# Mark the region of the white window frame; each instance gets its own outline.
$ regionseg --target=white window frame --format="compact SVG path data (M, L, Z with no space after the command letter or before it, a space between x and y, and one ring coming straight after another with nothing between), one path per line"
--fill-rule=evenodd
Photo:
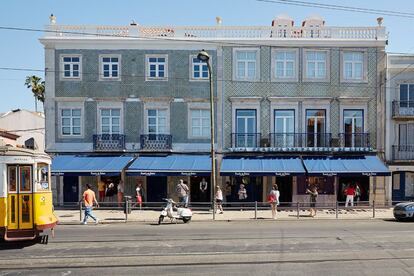
M145 56L145 80L148 81L168 81L168 55L166 54L148 54L146 55ZM165 58L164 71L164 77L160 77L156 76L157 77L151 77L150 74L150 67L151 63L149 61L150 58ZM158 70L159 70L158 66L162 63L159 63L158 61L154 64L156 64L156 70L158 76Z
M188 138L191 139L210 139L211 133L210 111L210 107L208 103L189 103L188 106ZM208 112L208 119L209 123L207 127L208 127L209 130L208 135L204 136L194 136L192 132L192 121L193 117L192 116L192 111L194 110L207 110ZM202 128L204 127L201 122L200 126L201 132L199 133L202 133ZM201 118L203 117L198 117Z
M60 73L61 71L60 78L62 80L75 80L77 81L82 80L82 55L78 54L61 54L60 57ZM74 75L73 77L73 65L75 65L76 63L79 67L78 72L79 70L79 76L75 77ZM65 70L64 68L66 64L69 64L70 66L70 72L71 76L65 76ZM64 58L79 58L79 62L64 62Z
M306 49L304 50L303 51L303 69L304 67L303 74L303 81L308 82L329 82L330 78L330 50L312 49ZM307 76L308 69L308 65L307 54L310 52L325 52L326 54L325 67L325 71L326 73L324 78L311 77L311 78Z
M299 78L299 49L295 48L287 48L279 49L275 48L277 49L272 49L271 54L271 80L277 82L298 82ZM294 76L292 77L280 77L276 76L276 72L277 68L276 63L276 56L278 52L294 52L295 56L294 65ZM286 60L284 60L284 71L286 71Z
M124 113L123 104L119 102L98 102L97 106L98 134L105 134L103 133L102 132L102 123L101 110L104 109L120 109L120 116L119 129L120 127L119 134L125 134L124 133ZM119 133L112 133L112 127L109 134L117 134Z
M189 80L192 81L209 81L209 78L210 74L207 68L207 77L202 77L202 66L204 65L208 66L206 62L197 63L201 69L200 71L201 73L200 77L196 78L195 76L194 78L194 66L195 64L193 59L197 58L197 55L190 55L189 60L190 67L189 74L190 72ZM212 62L211 58L210 60L210 64Z
M233 51L233 80L240 81L259 81L260 79L260 48L234 48ZM237 52L256 52L255 67L255 76L253 77L249 77L246 75L242 78L237 76L238 67ZM247 63L246 61L245 68L245 72L247 75Z
M340 56L341 63L340 70L340 78L341 82L360 83L364 83L368 82L367 75L367 71L368 61L367 52L368 51L364 50L352 49L354 50L349 50L341 51ZM346 53L360 53L363 55L362 70L362 78L353 78L355 77L350 78L346 78L345 75L345 65L346 63L344 59L344 54ZM355 70L354 67L354 63L356 62L351 62L352 64L352 73L353 75Z
M60 138L84 138L84 128L85 116L84 107L83 103L77 102L62 102L58 103L58 125L59 129L58 136ZM63 134L62 115L62 110L64 110L65 109L71 109L69 110L76 109L80 109L81 113L80 120L80 135L76 135L72 134L72 118L71 121L71 134Z
M170 134L170 103L168 102L148 102L144 103L144 129L143 133L146 134L151 134L153 133L149 133L148 118L148 110L153 109L162 109L166 110L166 132L164 133L158 133L161 134Z
M107 80L114 81L114 80L119 81L121 80L121 65L122 63L120 54L101 54L103 55L99 55L99 80L103 81ZM107 62L103 63L103 58L118 58L118 63L117 61L118 69L118 76L116 77L112 77L112 65L116 63L114 62L109 62L110 66L110 76L108 77L104 77L104 64L107 64Z

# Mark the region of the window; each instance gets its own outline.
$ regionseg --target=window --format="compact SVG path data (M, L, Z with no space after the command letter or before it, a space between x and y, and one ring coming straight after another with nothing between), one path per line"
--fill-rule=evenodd
M363 80L364 68L364 53L362 52L347 52L343 53L343 78L346 80Z
M307 132L306 137L307 135L306 143L308 147L320 147L329 146L329 136L328 138L325 132L326 124L325 120L326 118L326 110L320 109L322 110L315 110L309 109L311 110L306 110L306 116Z
M167 110L165 109L149 109L147 110L148 130L148 134L166 134L167 130Z
M147 79L165 79L168 77L167 64L168 58L167 60L167 55L155 56L149 55L146 57L147 65Z
M112 109L108 108L105 108L100 110L101 122L101 133L104 134L119 134L121 133L120 122L121 109L117 108Z
M9 187L8 191L11 192L16 192L17 186L17 166L8 166L8 183Z
M297 183L298 190L298 194L306 194L306 190L313 186L316 186L319 194L327 194L331 195L335 194L335 188L334 181L335 177L330 177L326 176L322 177L308 177L308 181L306 181L306 177L302 176L301 176L297 178L298 184Z
M258 136L259 136L256 132L256 109L237 109L236 112L236 131L235 135L236 147L256 147L258 143Z
M81 109L79 108L63 108L65 109L61 109L61 134L64 136L80 136L81 134Z
M235 53L235 75L236 79L243 80L255 80L258 75L256 71L257 66L258 50L236 50Z
M63 78L72 79L78 79L80 78L81 70L81 57L79 56L62 56L62 67L61 69Z
M275 51L274 58L274 66L275 68L274 73L274 77L277 79L295 79L296 77L296 67L297 51L292 50L288 51L281 51L277 50L279 51Z
M32 181L31 171L31 167L29 166L22 166L18 168L20 172L19 176L20 186L20 191L31 191Z
M344 110L343 125L344 133L342 138L344 143L344 147L357 147L366 146L366 141L364 133L363 110L358 109L354 110Z
M400 124L399 127L399 146L403 146L414 145L413 136L414 138L414 123L408 123L406 124Z
M414 197L414 173L410 172L406 172L405 175L405 197Z
M295 125L294 121L295 111L293 110L274 110L274 135L271 142L273 146L278 147L294 147L295 136L294 129Z
M305 52L306 56L306 78L311 79L326 79L327 77L327 52L325 51L307 51Z
M200 60L197 57L191 56L191 58L192 64L191 62L192 70L191 68L192 72L191 78L195 80L207 80L209 77L208 67L207 63Z
M414 84L400 84L400 98L399 96L400 103L400 107L405 108L414 108ZM406 110L402 111L405 112L406 112Z
M209 138L210 136L210 111L207 109L192 109L190 110L191 114L191 136L194 138Z
M101 74L101 79L119 79L120 75L120 56L101 56L101 69L100 76Z

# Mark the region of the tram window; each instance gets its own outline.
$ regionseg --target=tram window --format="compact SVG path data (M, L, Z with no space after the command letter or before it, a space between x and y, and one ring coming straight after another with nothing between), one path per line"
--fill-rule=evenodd
M32 178L31 177L31 167L27 167L20 167L20 191L31 191Z
M47 190L49 189L48 174L48 166L43 164L38 164L38 170L37 176L38 182L40 185L39 189Z
M9 166L8 169L8 179L9 191L12 192L16 192L17 173L17 167L15 166Z

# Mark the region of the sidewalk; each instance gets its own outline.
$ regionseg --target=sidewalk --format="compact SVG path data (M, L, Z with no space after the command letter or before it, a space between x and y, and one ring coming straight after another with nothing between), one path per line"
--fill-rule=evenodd
M314 218L310 217L308 210L300 210L298 219L296 210L280 210L277 215L277 220L283 221L292 220L318 220L322 219L327 220L335 220L336 216L335 209L328 209L318 210L317 214ZM227 211L225 210L224 214L216 214L215 221L230 221L255 220L255 210L234 211L236 210ZM160 211L140 210L133 210L128 216L128 222L157 223ZM94 209L94 214L100 219L100 223L125 223L125 214L119 210L104 210ZM338 219L364 219L366 220L373 219L373 213L372 209L360 209L356 208L347 210L341 209L338 212ZM80 224L80 210L54 210L59 219L59 224ZM212 212L204 211L194 211L192 221L212 221ZM393 219L392 208L383 208L375 210L375 219ZM257 220L262 220L272 221L270 207L269 210L257 210ZM167 218L166 222L170 222Z

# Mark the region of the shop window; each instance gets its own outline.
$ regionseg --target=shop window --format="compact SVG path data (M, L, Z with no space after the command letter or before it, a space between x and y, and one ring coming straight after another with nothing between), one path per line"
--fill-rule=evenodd
M297 182L298 180L298 186L297 184L298 189L297 193L302 195L307 193L306 192L307 188L313 186L311 185L316 185L319 194L326 194L331 195L335 193L334 184L334 177L308 177L307 179L304 177L298 177Z
M414 173L406 172L405 177L405 196L408 197L414 197Z

